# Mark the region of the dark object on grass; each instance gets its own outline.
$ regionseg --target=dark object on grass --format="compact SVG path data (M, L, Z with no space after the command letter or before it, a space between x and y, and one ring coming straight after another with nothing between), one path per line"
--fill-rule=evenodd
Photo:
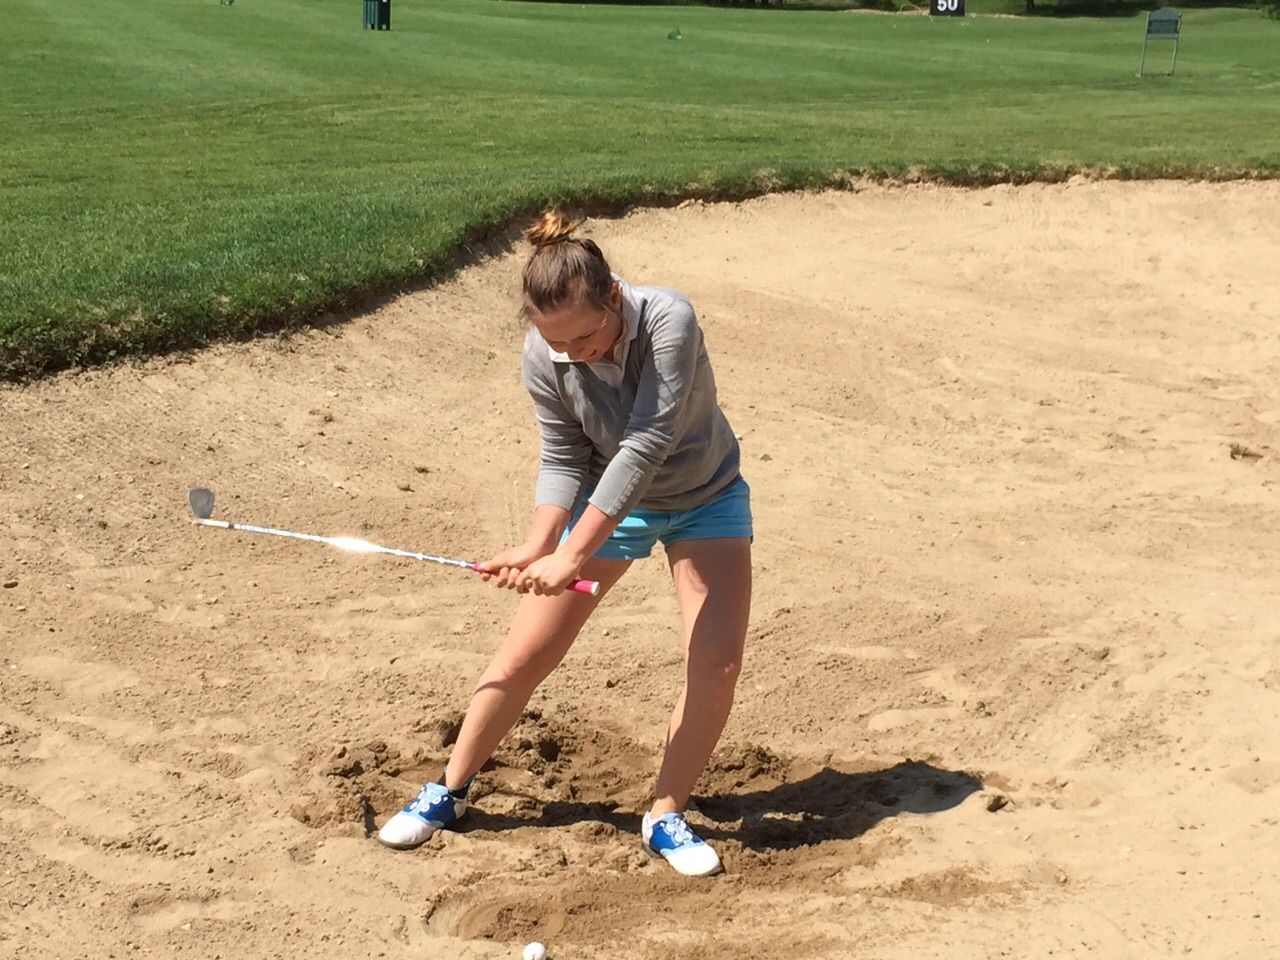
M390 0L364 0L363 28L367 29L380 30L391 30L391 5Z

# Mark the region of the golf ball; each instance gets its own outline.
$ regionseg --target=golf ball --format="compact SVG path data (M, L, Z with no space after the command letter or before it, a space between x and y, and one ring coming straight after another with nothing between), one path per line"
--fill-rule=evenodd
M546 960L548 954L545 946L540 942L535 941L528 944L524 947L523 954L523 960Z

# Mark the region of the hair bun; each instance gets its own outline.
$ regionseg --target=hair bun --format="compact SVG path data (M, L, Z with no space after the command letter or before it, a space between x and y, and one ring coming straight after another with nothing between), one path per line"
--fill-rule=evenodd
M525 232L524 237L529 243L538 248L570 239L581 222L571 219L558 209L551 209L544 212L539 220Z

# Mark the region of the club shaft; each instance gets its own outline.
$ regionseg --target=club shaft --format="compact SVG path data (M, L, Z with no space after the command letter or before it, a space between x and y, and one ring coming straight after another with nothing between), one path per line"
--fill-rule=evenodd
M320 543L341 548L345 547L340 538L232 522L197 518L196 523L230 530L282 537ZM459 559L442 557L367 543L360 552L384 554L454 566L474 570L474 563Z
M382 554L419 560L469 569L474 569L474 563L459 559L442 557L376 545L372 545L365 552Z
M199 524L231 530L277 536L322 543L330 543L331 538L322 536L278 529L211 519L197 518L195 522Z
M344 545L339 538L231 522L206 518L196 518L195 523L225 529L321 543L343 549ZM382 554L452 566L480 573L475 562L460 559L443 557L366 543L360 552ZM574 580L568 588L573 591L597 596L599 591L599 582L587 580Z

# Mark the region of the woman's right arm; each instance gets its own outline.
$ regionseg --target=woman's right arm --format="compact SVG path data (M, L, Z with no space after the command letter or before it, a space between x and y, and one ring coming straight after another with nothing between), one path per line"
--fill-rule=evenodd
M534 561L555 551L571 517L571 513L588 475L593 447L578 421L564 405L554 384L526 357L523 365L523 379L533 401L541 436L541 452L535 499L536 504L524 543L502 551L488 561L478 565L486 581L495 576L498 586L510 586L517 573Z
M540 460L535 495L536 506L552 505L572 511L587 479L594 446L585 433L581 423L565 404L553 376L527 356L523 365L523 380L532 400L541 438Z
M535 508L524 544L504 549L487 561L476 565L484 581L495 580L497 586L505 587L512 586L517 574L538 559L554 552L571 516L570 511L555 505L543 504Z

